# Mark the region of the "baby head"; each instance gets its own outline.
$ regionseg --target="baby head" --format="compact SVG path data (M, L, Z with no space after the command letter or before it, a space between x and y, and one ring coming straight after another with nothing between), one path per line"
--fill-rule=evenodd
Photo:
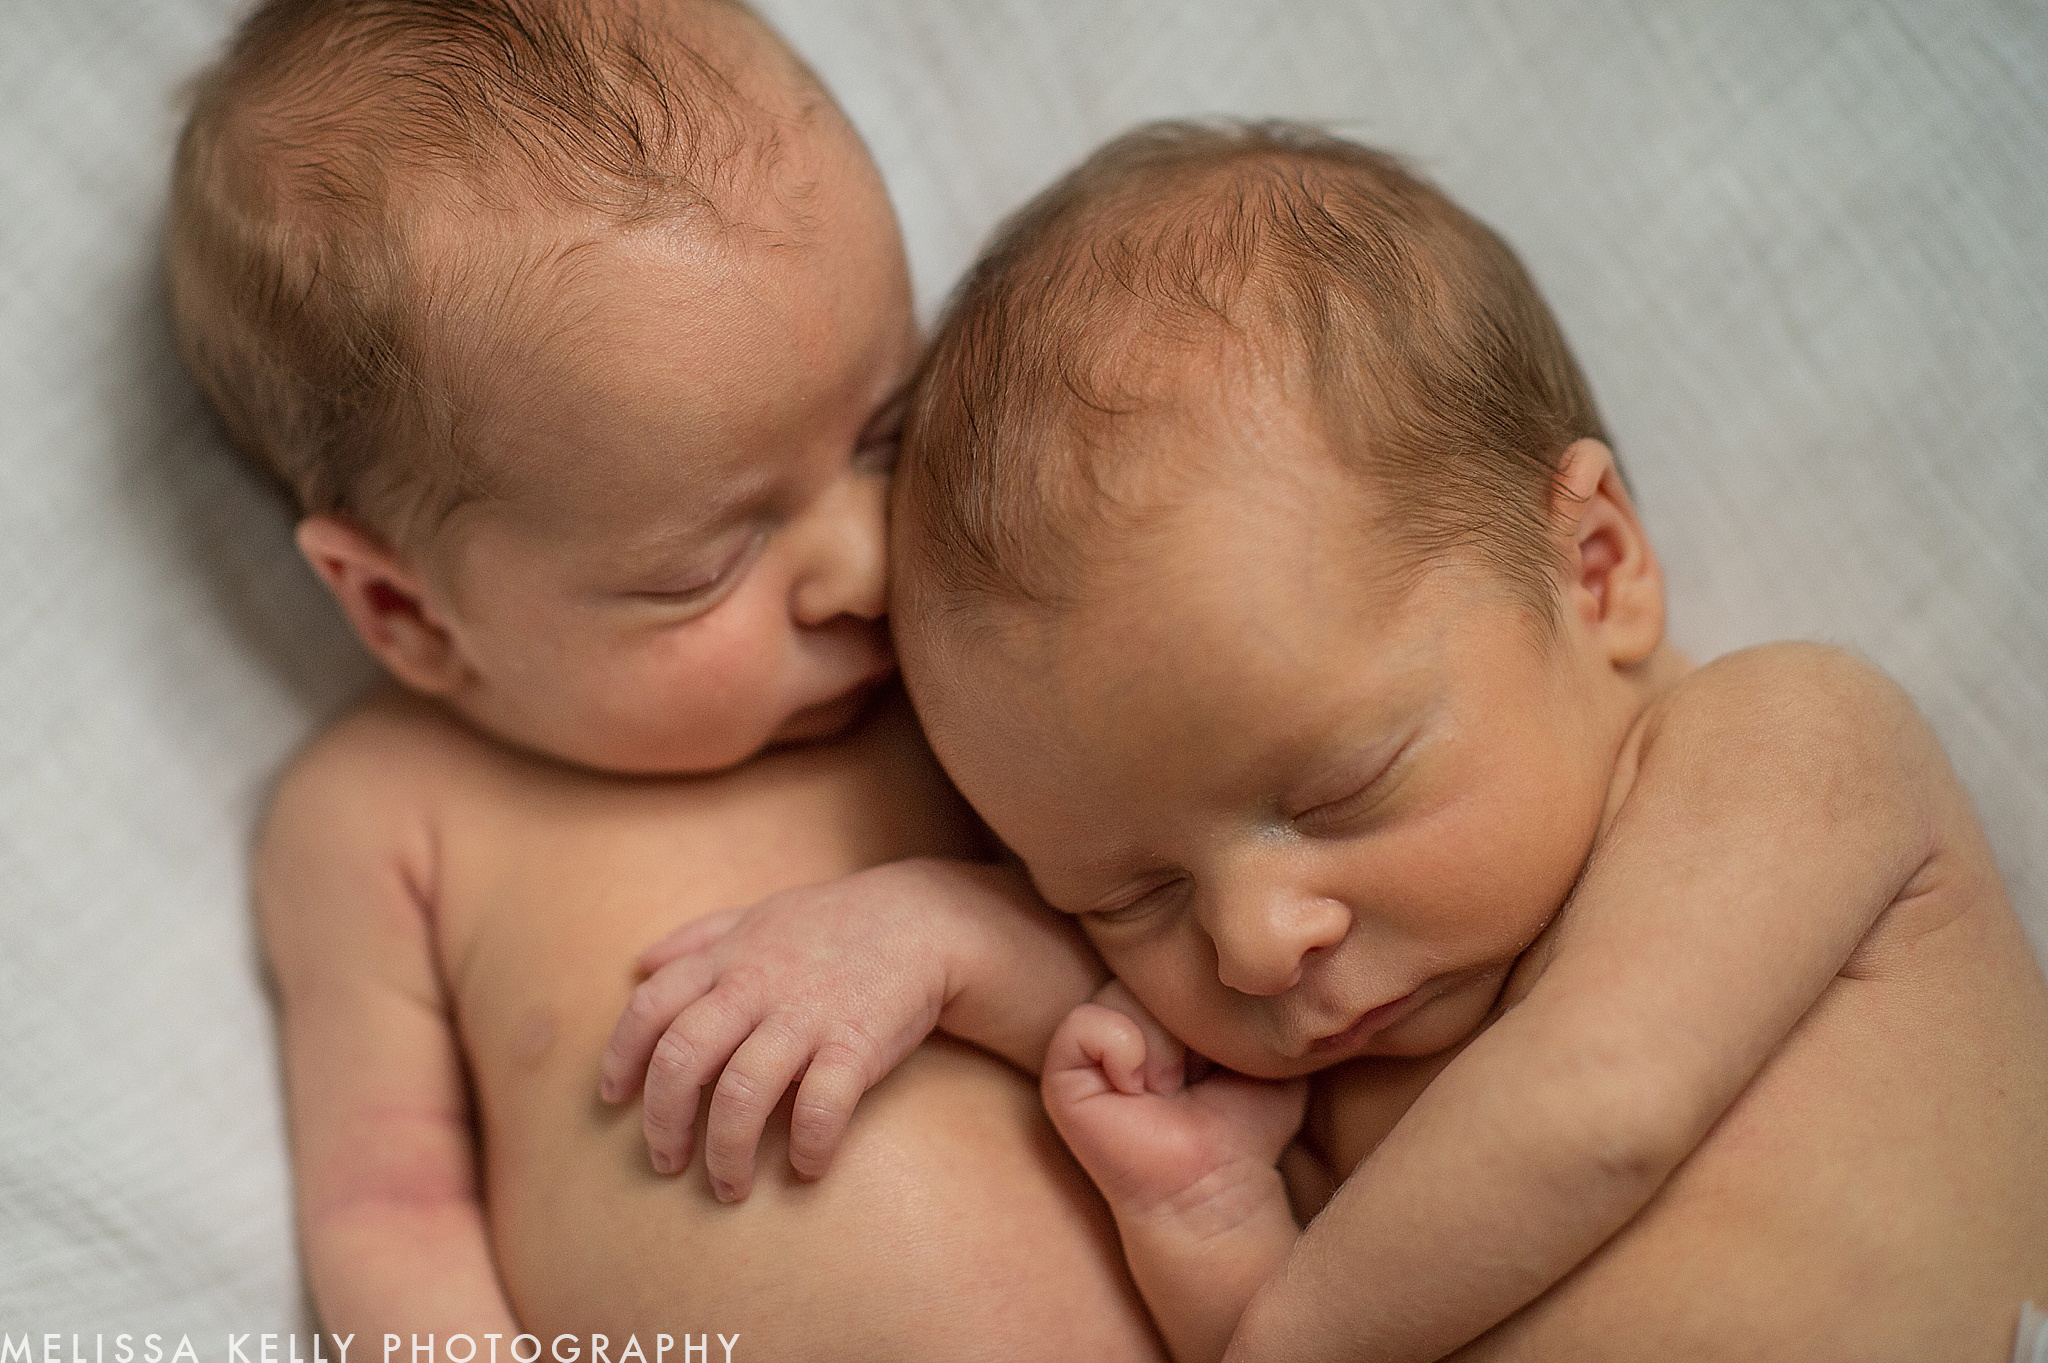
M741 5L707 0L274 0L258 10L205 81L179 150L168 251L169 290L180 347L240 449L283 484L302 509L298 543L370 649L404 685L443 699L485 732L558 758L616 772L692 772L726 767L773 743L823 736L843 727L893 666L884 626L884 496L896 441L891 406L916 356L906 268L892 208L858 136L800 60Z
M1297 127L1164 125L1115 141L1009 222L957 294L913 398L895 496L895 625L906 681L946 769L1058 909L1077 915L1111 967L1166 1026L1200 1053L1254 1076L1294 1076L1363 1054L1422 1055L1459 1042L1486 1019L1510 970L1567 898L1597 836L1624 737L1673 659L1662 644L1662 581L1578 369L1533 285L1501 240L1391 158Z

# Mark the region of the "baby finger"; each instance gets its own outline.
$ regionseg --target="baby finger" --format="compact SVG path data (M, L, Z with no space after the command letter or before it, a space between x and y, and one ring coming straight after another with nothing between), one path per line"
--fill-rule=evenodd
M1187 1054L1185 1046L1168 1032L1120 980L1111 979L1096 995L1095 1003L1127 1016L1140 1030L1144 1043L1143 1072L1145 1089L1153 1093L1170 1094L1180 1092L1186 1080Z
M771 1016L739 1046L719 1078L712 1099L705 1144L706 1166L715 1196L726 1203L743 1200L751 1189L757 1148L768 1119L815 1050L815 1040L791 1018Z
M632 994L608 1042L601 1063L600 1096L607 1102L623 1102L639 1090L660 1038L682 1011L704 995L717 979L716 966L707 958L691 957L669 963L641 983Z
M639 969L650 974L679 957L704 950L717 942L750 911L747 905L707 915L683 924L646 949L638 959Z
M1246 1149L1262 1161L1275 1161L1300 1129L1306 1109L1308 1089L1307 1080L1273 1081L1256 1079L1225 1071L1219 1071L1188 1090L1196 1106L1211 1113L1246 1142Z
M842 1139L856 1105L875 1080L875 1065L853 1045L829 1042L819 1048L799 1086L791 1116L790 1164L799 1178L816 1179L824 1175Z
M1090 1002L1077 1006L1063 1023L1047 1056L1046 1069L1048 1076L1057 1068L1067 1071L1092 1069L1100 1073L1109 1088L1127 1095L1145 1092L1146 1037L1136 1020L1122 1011Z
M685 1009L661 1036L647 1065L642 1124L654 1169L665 1174L680 1171L690 1160L700 1093L755 1028L758 1016L722 989L715 989Z

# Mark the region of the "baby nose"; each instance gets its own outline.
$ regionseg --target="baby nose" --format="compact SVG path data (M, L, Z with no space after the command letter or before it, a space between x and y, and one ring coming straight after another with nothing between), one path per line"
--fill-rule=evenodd
M1350 928L1350 912L1340 901L1314 895L1269 892L1242 894L1217 904L1209 930L1216 951L1218 978L1225 986L1244 994L1270 996L1286 992L1300 982L1305 963L1312 952L1341 943Z
M886 522L887 479L855 471L846 475L822 495L803 528L802 558L791 591L791 613L799 624L813 628L845 615L873 621L882 617L887 609Z

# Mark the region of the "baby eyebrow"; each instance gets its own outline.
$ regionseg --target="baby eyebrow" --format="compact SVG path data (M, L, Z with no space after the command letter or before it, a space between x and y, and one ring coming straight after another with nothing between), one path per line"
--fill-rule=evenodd
M1385 776L1416 733L1415 726L1409 725L1361 744L1351 744L1344 754L1326 765L1324 769L1275 801L1280 817L1292 821L1317 808L1365 789Z
M1037 894L1047 905L1064 914L1079 915L1099 912L1105 903L1126 895L1128 888L1143 878L1113 864L1108 855L1089 858L1089 864L1062 868L1048 877L1026 865L1027 873ZM1099 888L1106 885L1113 887L1106 890Z
M712 545L715 535L698 529L689 534L664 536L661 540L621 549L599 560L610 568L612 577L635 580L645 577L657 577L693 566Z
M759 469L732 470L716 468L704 471L689 490L687 510L674 515L664 514L630 535L609 537L604 546L604 558L613 565L655 565L698 550L774 499L778 490L775 479Z
M640 584L717 567L716 560L731 539L727 529L714 523L666 532L654 538L616 548L595 557L596 571L608 582Z

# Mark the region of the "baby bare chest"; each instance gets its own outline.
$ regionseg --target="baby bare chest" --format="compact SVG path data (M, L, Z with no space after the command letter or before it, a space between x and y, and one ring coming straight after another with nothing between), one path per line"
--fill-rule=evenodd
M541 1155L586 1132L601 1050L634 985L639 953L674 928L709 913L749 904L784 888L835 878L879 861L963 851L968 827L959 806L912 732L892 725L839 744L777 754L718 778L665 781L606 778L514 760L460 792L465 798L444 817L434 898L437 962L473 1080L489 1162Z

